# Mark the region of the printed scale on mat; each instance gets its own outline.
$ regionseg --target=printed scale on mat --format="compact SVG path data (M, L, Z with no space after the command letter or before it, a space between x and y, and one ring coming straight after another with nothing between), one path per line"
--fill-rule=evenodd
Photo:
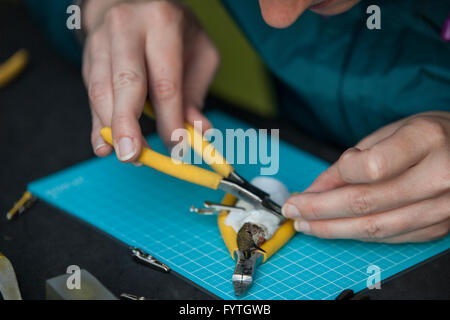
M97 227L129 245L141 248L166 264L173 270L219 297L226 299L236 299L230 277L233 273L235 265L220 235L216 216L200 216L189 212L190 205L201 207L204 199L220 202L223 195L216 191L182 181L149 168L122 164L113 156L90 160L29 184L29 191L39 198ZM343 289L363 290L368 277L367 268L372 265L379 266L382 280L448 249L450 245L450 236L430 243L393 245L342 240L326 240L297 234L267 262L259 267L252 288L241 299L334 299ZM302 191L327 167L326 163L285 143L280 142L279 153L279 171L275 178L283 182L292 191ZM208 116L215 128L225 131L226 128L248 128L246 124L218 112L211 112ZM233 165L240 174L250 180L260 174L258 165ZM154 134L149 140L151 148L159 152L164 152L164 146Z

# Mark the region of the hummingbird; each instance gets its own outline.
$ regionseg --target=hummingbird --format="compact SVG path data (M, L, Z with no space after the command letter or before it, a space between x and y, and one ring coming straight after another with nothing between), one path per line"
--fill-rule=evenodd
M265 240L266 231L261 227L255 224L247 222L242 226L237 235L237 241L238 249L243 252L245 258L249 259L253 251L258 250L265 252L262 248L259 247Z

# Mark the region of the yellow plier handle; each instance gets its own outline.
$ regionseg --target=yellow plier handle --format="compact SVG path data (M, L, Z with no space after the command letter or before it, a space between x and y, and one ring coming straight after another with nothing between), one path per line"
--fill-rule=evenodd
M0 87L4 86L14 79L15 77L19 75L26 66L28 62L29 56L27 50L22 49L17 52L5 62L0 65Z
M222 176L226 178L235 170L218 151L205 139L201 133L196 130L192 125L186 122L185 127L189 134L190 138L190 144L193 150L203 158L203 159L211 168ZM145 101L143 112L148 116L155 119L155 115L154 111L152 107L148 101Z
M181 162L159 153L144 146L140 155L137 160L143 164L164 173L189 182L213 189L217 190L220 183L223 177L217 173L192 165ZM100 130L101 135L106 142L113 146L112 132L110 127L106 127Z

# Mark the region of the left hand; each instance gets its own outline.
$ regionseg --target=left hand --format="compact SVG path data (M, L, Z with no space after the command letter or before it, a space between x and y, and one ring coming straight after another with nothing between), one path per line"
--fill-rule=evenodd
M354 147L344 152L340 159L318 177L311 186L302 193L295 195L288 199L283 207L283 213L286 217L295 219L295 226L298 231L323 238L340 238L393 243L428 241L443 237L449 233L450 227L450 112L427 112L404 119L382 128L365 138Z

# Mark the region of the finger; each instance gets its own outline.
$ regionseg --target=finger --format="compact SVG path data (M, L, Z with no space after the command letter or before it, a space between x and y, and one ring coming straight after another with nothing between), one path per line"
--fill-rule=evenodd
M340 175L344 181L351 183L367 183L385 180L396 176L402 173L417 163L425 157L431 147L425 140L420 137L421 133L412 125L404 125L397 130L390 136L380 141L368 149L362 150L355 148L350 149L341 156L337 163Z
M212 128L212 124L210 122L204 115L199 108L195 107L196 106L192 106L190 107L186 107L185 112L184 110L186 121L189 123L195 126L196 130L198 128L202 129L198 131L200 131L203 133L207 130L211 128ZM198 125L200 122L201 126Z
M111 151L111 147L105 147L104 142L98 131L104 126L110 126L113 106L113 92L111 80L111 58L109 52L109 44L106 35L101 32L97 32L89 37L87 43L84 54L83 69L83 74L87 89L91 108L92 119L93 127L92 125L91 141L96 155L101 156L108 155Z
M105 34L98 32L89 37L89 52L86 56L88 57L89 70L86 83L91 107L93 109L104 125L110 125L113 107L113 91L111 77L111 58L109 50L110 47Z
M150 94L155 110L158 131L166 146L170 148L175 142L171 142L171 136L173 131L179 128L184 128L184 117L182 101L183 45L180 27L170 23L160 30L154 29L148 34L146 42L146 49Z
M335 163L327 170L322 173L304 192L322 192L326 191L343 186L348 184L348 182L344 181L341 176L337 168L337 163ZM401 125L402 121L398 121L382 128L376 131L372 134L365 138L360 141L355 147L359 150L367 149L380 141L393 134L398 128ZM348 150L355 149L356 148L352 148Z
M294 218L301 217L308 220L326 219L350 217L354 217L386 211L404 206L439 195L442 191L442 186L438 183L429 183L422 173L429 171L429 164L425 163L421 163L408 171L406 174L394 179L378 183L349 185L323 192L315 193L305 193L297 194L289 198L284 205L282 210L288 218ZM291 215L296 210L288 210L288 205L296 206L297 211L297 215Z
M320 174L312 184L308 188L303 191L306 192L322 192L337 188L345 185L349 184L343 180L339 174L339 172L337 169L337 164L335 163L326 170Z
M117 15L118 20L110 23L111 54L112 72L114 96L114 106L111 124L115 150L120 161L127 162L132 162L136 160L140 153L142 146L142 134L138 120L141 114L147 92L147 81L145 72L146 68L144 56L144 50L143 39L138 31L127 27L128 21L121 21L126 19L126 14L122 13L121 15Z
M186 68L183 83L185 114L186 121L194 125L194 121L202 121L202 131L211 128L211 124L203 115L200 111L203 107L205 97L219 65L219 55L216 49L204 32L198 34L192 41L186 56Z
M113 150L111 146L104 141L100 134L100 131L104 126L101 121L97 114L92 109L92 124L91 141L93 148L94 152L97 156L102 157L109 155L112 151Z
M448 193L435 198L428 199L412 205L381 213L355 218L348 218L308 221L299 218L295 223L296 230L304 233L322 238L343 239L362 239L366 240L387 238L425 228L446 221L450 216L450 194Z
M405 121L404 119L397 121L389 124L377 130L371 134L364 138L355 145L355 147L361 150L363 150L371 147L380 141L392 135Z
M87 87L89 75L90 73L91 64L90 63L90 47L88 39L87 39L83 50L82 59L82 77L86 86Z
M395 236L381 239L376 239L364 240L362 241L371 242L396 243L417 242L433 241L444 237L449 234L450 226L450 220L434 225L418 230Z

